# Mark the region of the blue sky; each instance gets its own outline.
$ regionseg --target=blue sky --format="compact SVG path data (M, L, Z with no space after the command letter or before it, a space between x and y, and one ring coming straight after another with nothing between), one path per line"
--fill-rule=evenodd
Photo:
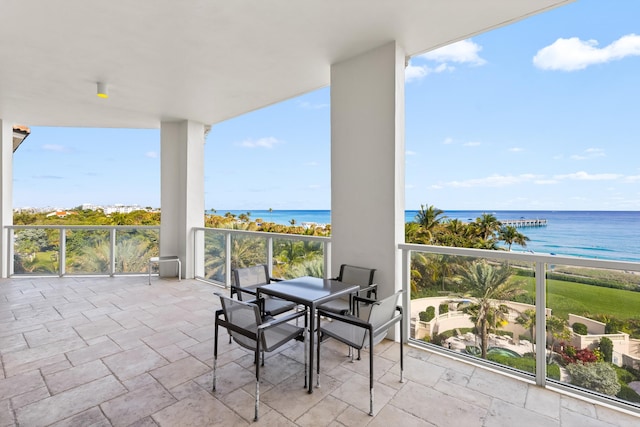
M495 210L640 210L640 2L636 0L580 0L576 3L411 59L406 78L406 209L418 209L422 203L446 210L484 209ZM330 90L326 88L213 126L205 147L205 207L220 210L243 209L330 209ZM85 203L160 206L160 130L32 128L32 133L14 156L14 207L37 206L73 207Z

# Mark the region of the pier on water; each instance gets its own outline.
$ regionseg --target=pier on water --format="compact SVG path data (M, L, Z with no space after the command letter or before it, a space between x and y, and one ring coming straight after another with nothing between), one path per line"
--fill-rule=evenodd
M547 219L511 219L509 220L501 220L502 226L513 226L517 228L528 227L532 227L547 226Z

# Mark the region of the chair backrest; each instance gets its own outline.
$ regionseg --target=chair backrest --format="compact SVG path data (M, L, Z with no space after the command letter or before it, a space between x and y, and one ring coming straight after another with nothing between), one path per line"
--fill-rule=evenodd
M371 304L368 314L367 322L373 325L374 330L388 322L396 316L396 308L398 305L398 299L402 291L398 291L390 296L380 300L375 303ZM374 345L380 342L387 335L388 327L374 335ZM365 345L368 338L368 334L365 334Z
M240 287L250 286L266 284L270 283L267 265L262 264L249 267L233 269L234 281L235 284Z
M234 292L238 294L238 299L244 301L251 300L255 298L253 294L244 292L240 292L242 288L251 288L256 286L270 283L270 280L267 265L263 264L250 267L232 269L233 277L231 288L231 295L233 296Z
M340 273L337 280L341 281L341 282L359 285L362 289L373 284L373 280L374 274L376 270L369 268L354 266L346 264L342 264L340 268Z
M260 311L257 305L235 300L220 294L217 295L220 297L222 307L226 321L235 327L251 334L257 334L257 328L261 323ZM249 349L255 349L256 344L255 340L243 335L239 332L228 329L230 336L240 345Z

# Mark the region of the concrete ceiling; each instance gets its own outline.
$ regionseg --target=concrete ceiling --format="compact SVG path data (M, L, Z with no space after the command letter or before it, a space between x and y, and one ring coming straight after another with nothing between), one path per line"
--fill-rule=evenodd
M44 126L157 128L162 120L191 120L211 124L329 85L330 65L395 40L412 56L510 23L573 0L134 0L66 0L62 2L47 0L3 0L0 6L0 118L29 126ZM95 95L98 80L108 83L110 99L100 99Z

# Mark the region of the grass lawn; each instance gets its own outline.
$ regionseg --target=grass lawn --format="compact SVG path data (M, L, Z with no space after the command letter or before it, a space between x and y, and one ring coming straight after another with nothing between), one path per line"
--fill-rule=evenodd
M586 285L577 283L554 280L547 280L547 307L552 309L552 314L566 319L569 313L578 315L591 314L607 314L621 319L636 318L640 316L638 309L640 305L640 292L622 290ZM530 295L535 295L534 279L528 277L526 289Z

